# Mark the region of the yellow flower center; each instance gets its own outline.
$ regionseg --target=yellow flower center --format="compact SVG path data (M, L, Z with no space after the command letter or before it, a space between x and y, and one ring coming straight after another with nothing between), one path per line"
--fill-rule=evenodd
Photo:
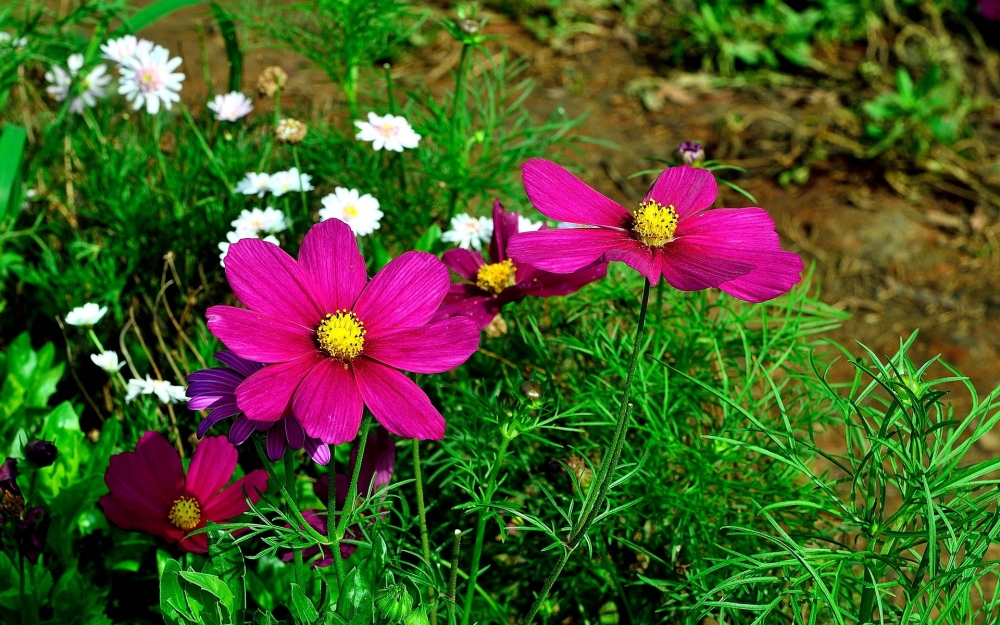
M358 216L358 210L355 205L351 204L344 207L343 212L345 216L350 218L354 218Z
M201 519L201 511L198 502L193 498L183 496L175 501L168 515L168 519L174 526L184 531L188 531L197 527Z
M363 322L359 320L354 312L346 310L339 310L332 314L327 314L317 330L317 336L320 349L330 356L343 361L349 361L361 354L364 346L364 337L366 333Z
M678 223L678 218L673 204L664 206L653 200L641 202L634 214L634 223L633 230L640 240L644 243L651 246L661 246L672 240Z
M478 269L476 283L477 287L485 291L498 295L505 289L516 284L516 268L511 260L508 259L498 263L484 265Z
M378 127L378 132L385 138L389 138L393 136L396 132L396 127L392 124L384 124Z

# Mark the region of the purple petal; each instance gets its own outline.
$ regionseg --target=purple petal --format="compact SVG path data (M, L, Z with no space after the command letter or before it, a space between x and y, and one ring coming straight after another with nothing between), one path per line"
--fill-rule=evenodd
M341 309L350 309L367 282L365 263L359 251L355 236L347 224L337 219L331 219L312 226L304 238L299 253L298 262L311 279L310 287L321 313L331 313Z
M235 445L242 445L256 429L255 422L243 416L239 416L234 422L229 433L229 441Z
M631 214L622 206L593 189L562 167L550 161L542 159L532 159L522 166L524 187L530 201L541 213L552 219L569 223L623 228L631 219Z
M479 268L487 264L480 253L458 248L446 251L442 256L442 261L447 267L460 276L472 282L476 281Z
M276 461L282 458L286 449L286 444L285 431L283 427L272 427L267 431L266 440L266 448L268 457L272 461Z
M631 246L634 241L626 231L602 228L557 228L521 233L513 237L509 243L507 251L516 264L524 263L541 270L563 274L570 273L590 266L600 261L607 252L618 248Z
M264 366L262 363L249 360L240 357L230 350L221 350L214 355L215 359L233 369L244 377L248 377Z
M329 446L315 438L306 437L304 447L307 453L318 465L327 465L331 459L331 454Z
M269 316L249 310L221 305L210 307L206 313L208 329L233 351L242 357L265 363L288 362L316 349L313 339L315 326L308 327L300 325L283 318Z
M471 320L464 317L453 317L418 328L403 329L382 334L373 340L365 340L364 357L371 358L396 368L417 373L441 373L455 368L462 364L478 349L480 337L479 329Z
M499 263L506 259L506 248L510 238L519 233L518 213L506 211L499 200L494 200L493 211L492 215L494 228L489 250L490 263Z
M289 416L283 419L286 440L290 448L297 451L303 447L306 437L305 432L298 420L293 416Z
M316 327L323 316L312 297L309 287L310 277L287 253L278 246L257 238L246 238L231 244L226 259L226 276L237 298L251 310L278 319L290 321L306 327ZM253 356L242 356L254 360Z
M378 421L392 433L405 438L414 438L424 440L439 440L444 437L445 425L444 419L431 403L424 391L411 380L398 371L367 358L362 357L357 359L352 363L358 387L366 405Z
M210 428L218 422L222 420L233 416L241 412L235 402L228 403L213 409L206 418L202 420L197 429L197 434L198 438L203 438Z
M362 399L357 389L353 375L350 369L359 359L355 359L350 366L333 359L326 359L314 368L303 380L295 394L292 407L293 411L309 436L331 444L340 444L351 440L356 437L360 425L363 409Z
M668 168L661 173L653 184L645 197L646 202L651 199L662 205L673 205L680 221L687 216L711 207L717 196L717 185L714 175L705 169L682 166Z
M367 333L366 340L399 328L418 327L426 324L431 319L443 300L449 285L448 269L434 256L425 252L409 251L392 260L373 278L358 298L354 310L365 326Z

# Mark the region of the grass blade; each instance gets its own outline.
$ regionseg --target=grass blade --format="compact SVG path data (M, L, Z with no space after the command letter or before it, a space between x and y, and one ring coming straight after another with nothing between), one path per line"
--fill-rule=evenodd
M4 126L3 132L0 136L0 222L4 221L9 212L12 216L18 210L21 191L21 172L24 150L27 134L25 128L9 123Z
M140 31L163 17L179 9L204 2L204 0L159 0L135 13L131 18L127 18L124 23L115 34L119 36L126 32L130 32L134 33Z
M229 72L229 91L241 91L242 65L243 56L238 40L236 27L232 19L232 15L216 2L211 2L210 7L220 28L221 33L224 40L228 58Z

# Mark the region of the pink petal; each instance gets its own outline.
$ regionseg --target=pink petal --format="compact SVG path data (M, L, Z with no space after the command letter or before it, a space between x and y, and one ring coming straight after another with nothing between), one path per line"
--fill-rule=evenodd
M662 252L657 248L648 246L636 240L631 240L628 245L608 252L604 258L610 261L622 261L648 279L654 285L658 283L661 274Z
M310 328L316 327L323 315L310 294L308 274L281 248L261 239L247 238L232 244L226 257L226 276L236 296L247 308L274 318L284 318Z
M624 207L591 188L568 171L555 163L544 159L532 159L522 166L524 187L530 201L541 213L552 219L570 223L624 228L631 218L631 214Z
M686 216L711 207L717 197L718 189L714 175L705 169L682 166L668 168L662 172L654 182L645 197L646 202L651 199L663 205L673 205L680 220Z
M483 291L471 284L452 284L441 306L435 316L435 320L441 320L453 317L461 316L469 318L480 328L485 328L500 310L500 302L496 297L485 295Z
M202 507L202 520L207 521L213 521L217 522L229 520L249 510L243 493L244 486L249 500L256 504L261 498L256 491L266 492L268 481L267 473L262 469L256 469L234 483L221 492Z
M223 437L207 437L201 441L195 451L189 467L186 483L186 491L195 496L199 503L203 506L215 496L229 481L232 477L238 461L238 453L236 447Z
M607 271L607 264L603 263L597 266L579 270L570 274L557 274L541 271L533 272L528 279L518 283L518 288L526 295L538 297L550 297L567 295L575 292L590 283L605 278Z
M270 316L249 310L229 306L217 305L209 308L206 314L208 329L237 355L250 360L265 363L288 362L316 349L313 339L315 326L305 327L284 318Z
M140 503L150 511L162 511L164 518L177 498L181 496L184 486L184 471L177 451L159 432L147 431L137 444L135 452L128 452L115 455L111 457L109 466L105 473L105 481L112 494Z
M336 218L315 224L307 233L302 243L298 257L299 264L311 278L311 289L321 313L330 313L342 309L350 309L367 282L365 263L359 251L356 239L348 225Z
M192 553L206 553L208 549L208 541L207 534L201 533L202 534L197 534L185 539L181 540L178 545L181 550Z
M350 366L333 359L324 359L303 380L295 394L293 402L293 411L309 436L331 444L340 444L354 439L357 435L363 411L362 399L350 369L359 359L355 359Z
M723 283L747 274L754 268L751 263L735 260L719 254L718 248L699 246L680 239L669 244L659 252L658 257L661 261L661 269L664 279L675 288L682 290L699 290L718 287Z
M442 256L442 260L447 267L460 276L475 283L477 278L479 268L487 264L481 254L470 250L460 249L453 249L445 252Z
M799 282L803 264L802 260L797 254L779 249L761 253L753 257L756 267L751 272L739 278L722 284L720 288L734 297L751 302L763 302L779 296L787 292Z
M506 251L516 264L524 263L545 271L562 274L570 273L589 266L601 260L608 251L624 246L630 246L634 241L626 231L601 228L557 228L521 233L512 238Z
M405 375L396 370L364 357L361 357L352 362L358 387L366 405L375 417L389 432L405 438L414 438L424 440L440 440L445 436L445 420L431 403L424 391Z
M285 415L295 390L310 371L326 358L316 350L295 360L267 366L248 378L236 389L237 403L249 420L275 422Z
M447 268L434 256L426 252L409 251L389 262L371 281L362 292L355 305L354 311L365 325L367 333L366 340L385 332L399 328L418 327L426 324L431 319L441 303L448 289L449 277Z
M162 511L153 511L135 500L117 495L111 494L100 497L99 503L109 521L115 525L125 530L142 532L160 537L170 542L176 542L184 533L171 525L168 519L169 509Z
M473 321L464 317L453 317L418 328L402 329L385 333L373 340L365 340L364 356L377 360L392 367L417 373L441 373L455 368L464 363L478 348L480 337L479 329Z
M491 263L498 263L506 259L506 248L510 238L519 233L519 221L517 213L506 211L499 200L494 200L493 211L492 215L494 228L489 251Z

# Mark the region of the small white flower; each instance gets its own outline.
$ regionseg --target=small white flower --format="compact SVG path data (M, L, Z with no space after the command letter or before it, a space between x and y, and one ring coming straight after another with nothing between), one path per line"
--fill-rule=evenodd
M335 192L322 198L323 208L319 212L320 222L333 218L345 222L356 236L365 236L380 228L380 221L383 216L378 200L369 194L360 195L359 190L336 187Z
M234 189L234 193L241 193L247 195L256 195L262 198L270 189L270 175L266 173L262 173L248 172L243 179L239 181Z
M95 303L88 303L83 306L75 308L68 313L65 318L66 323L71 325L89 327L97 324L107 312L107 307L102 307Z
M91 354L90 357L93 363L105 371L110 374L116 373L122 369L126 363L120 362L117 353L110 350L99 353Z
M215 112L215 120L234 122L248 115L254 109L250 99L240 92L234 91L224 95L216 95L213 102L207 105L209 109Z
M538 230L545 224L542 222L535 222L519 214L518 217L518 232L529 232Z
M121 79L118 93L124 95L133 105L133 109L137 110L145 106L148 114L156 114L160 109L161 102L168 111L174 102L180 101L179 93L185 74L173 72L183 62L180 57L170 58L168 49L157 45L152 51L137 48L134 58L128 59L120 66Z
M186 388L182 386L174 385L162 380L153 380L148 374L145 380L134 378L128 381L127 386L126 403L129 403L141 394L144 395L155 395L163 403L175 403L188 401L186 394Z
M421 136L415 132L406 119L400 116L387 115L381 117L373 113L368 113L368 122L360 121L355 121L355 125L359 130L355 138L360 141L371 142L374 150L378 151L383 149L391 151L402 152L406 149L412 149L418 146Z
M9 52L17 52L22 50L26 47L28 42L25 37L17 38L5 31L0 31L0 56L2 56Z
M225 265L225 259L232 244L240 240L248 238L258 238L257 232L242 231L239 230L227 233L227 241L218 243L220 251L220 264L224 269ZM279 240L271 234L263 238L264 241L276 245L280 245Z
M121 65L135 58L140 50L147 54L152 52L154 45L151 41L137 38L133 35L126 35L119 38L109 40L100 47L103 53L103 58L110 60Z
M289 170L273 173L270 178L268 189L275 197L291 192L310 191L314 188L311 184L311 175L305 174L300 174L297 168L294 167Z
M451 220L451 228L442 235L442 241L453 243L464 249L470 249L481 250L483 245L489 242L493 232L493 221L486 217L473 217L467 214L459 214Z
M81 114L85 107L93 107L99 98L104 98L108 94L105 88L113 79L106 73L107 67L102 64L95 67L84 77L80 81L78 94L70 103L69 110L74 113ZM46 92L57 102L64 102L69 95L73 80L77 78L78 74L84 63L84 58L82 54L73 54L67 60L68 72L61 67L54 65L45 75L46 80L50 83L46 88Z
M288 225L284 213L270 206L262 210L258 208L250 210L243 210L238 218L230 223L236 232L252 233L254 235L261 232L265 232L273 234L284 231Z

